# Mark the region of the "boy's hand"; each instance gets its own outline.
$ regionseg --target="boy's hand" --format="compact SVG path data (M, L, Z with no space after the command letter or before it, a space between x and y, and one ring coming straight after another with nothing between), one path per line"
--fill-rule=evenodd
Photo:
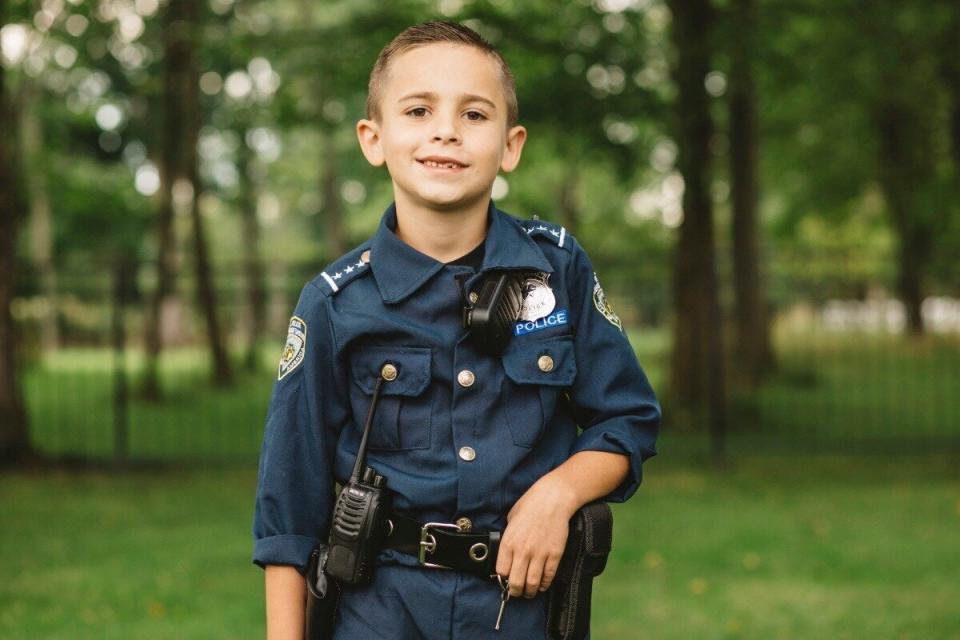
M521 595L527 598L534 598L539 591L545 591L553 581L564 550L568 534L569 521L579 507L576 492L561 478L553 474L547 474L532 486L516 503L507 515L508 524L504 532L499 549L496 569L498 574L508 578L510 595L515 598Z
M577 509L591 501L607 495L623 482L629 470L629 458L624 454L588 450L576 453L561 465L538 480L516 503L507 515L508 524L501 540L496 568L498 574L508 578L510 595L532 598L540 591L545 591L553 581L564 550L569 531L569 522Z

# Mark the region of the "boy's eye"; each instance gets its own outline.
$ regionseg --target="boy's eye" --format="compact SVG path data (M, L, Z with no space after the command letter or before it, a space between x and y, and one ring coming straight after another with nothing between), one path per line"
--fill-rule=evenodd
M468 120L477 121L481 121L486 119L486 116L482 112L470 110L465 114Z
M418 118L423 117L427 114L427 109L423 107L418 107L412 109L407 112L407 116L408 115Z

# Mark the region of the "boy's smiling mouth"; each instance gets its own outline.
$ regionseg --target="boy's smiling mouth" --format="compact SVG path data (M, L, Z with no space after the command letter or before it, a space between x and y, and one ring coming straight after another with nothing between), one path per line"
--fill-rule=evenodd
M418 158L417 162L429 168L454 170L466 168L468 165L460 162L452 158L439 156L430 156L423 158Z

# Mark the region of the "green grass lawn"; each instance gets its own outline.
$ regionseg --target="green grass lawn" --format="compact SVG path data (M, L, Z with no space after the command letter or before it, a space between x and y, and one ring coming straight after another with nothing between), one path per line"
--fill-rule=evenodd
M920 339L864 334L822 333L818 335L801 334L783 335L778 342L779 371L768 384L756 390L734 392L733 397L735 429L755 446L759 440L774 446L785 443L792 449L831 449L833 443L845 443L854 448L938 451L945 445L960 450L960 362L960 336L930 336Z
M791 458L769 456L741 459L725 472L659 457L648 464L645 484L631 503L615 506L616 530L613 555L595 590L594 640L769 638L960 639L960 471L955 458L900 459L892 456ZM113 476L101 471L0 474L3 525L0 529L0 639L262 638L262 574L249 561L254 470L226 468L123 473Z

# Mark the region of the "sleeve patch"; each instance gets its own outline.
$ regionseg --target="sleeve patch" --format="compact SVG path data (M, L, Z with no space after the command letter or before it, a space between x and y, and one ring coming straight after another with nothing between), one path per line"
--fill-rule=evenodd
M288 374L299 366L302 362L305 356L307 333L307 326L305 321L297 316L293 316L290 321L286 342L281 357L278 370L278 380L282 380Z
M594 277L593 301L596 308L608 321L622 331L622 324L606 297L595 272Z

